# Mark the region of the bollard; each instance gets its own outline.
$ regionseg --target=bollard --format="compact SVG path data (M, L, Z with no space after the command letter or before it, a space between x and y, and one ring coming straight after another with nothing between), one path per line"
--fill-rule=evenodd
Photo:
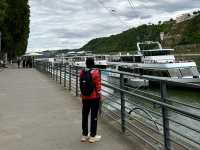
M76 96L78 96L78 67L76 67Z
M169 125L169 120L167 119L168 117L168 109L164 106L162 106L162 112L163 126L164 142L164 150L171 150L170 134ZM161 98L162 102L167 103L167 99L166 101L167 96L167 92L166 81L160 81L160 88Z
M125 97L123 92L121 90L120 94L121 100L121 129L124 134L125 132L125 121L126 117L125 108ZM120 89L124 89L124 75L122 74L120 74Z

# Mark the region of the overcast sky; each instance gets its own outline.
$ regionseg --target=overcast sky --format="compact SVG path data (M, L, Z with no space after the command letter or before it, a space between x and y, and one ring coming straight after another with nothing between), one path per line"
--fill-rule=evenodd
M135 27L142 24L156 23L160 20L167 20L185 12L191 11L195 10L200 9L200 0L129 0L133 3L132 8L128 0L29 0L31 12L30 34L28 47L28 51L34 51L50 49L69 49L80 48L89 41L94 38L116 34L126 30L132 27Z

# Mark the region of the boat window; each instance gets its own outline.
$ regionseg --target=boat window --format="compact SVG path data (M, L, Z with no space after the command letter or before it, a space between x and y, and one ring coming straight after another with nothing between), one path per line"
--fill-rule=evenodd
M160 73L161 73L161 77L170 77L170 75L168 71L166 70L161 70Z
M97 56L95 58L97 61L101 60L105 60L105 56Z
M135 72L134 71L132 68L124 66L119 66L118 69L120 71L131 73Z
M196 67L192 67L191 69L193 76L199 76L200 75Z
M120 71L124 71L124 68L121 66L119 66L118 69Z
M135 56L134 59L135 62L141 62L142 61L141 56Z
M161 70L153 70L152 75L155 76L161 76L160 71Z
M171 53L171 51L169 50L160 50L156 51L143 51L143 54L146 56L155 56L166 55L170 55Z
M118 56L112 56L107 59L111 62L120 62L120 57Z
M162 75L160 70L146 69L144 71L144 75L157 76L164 76ZM167 74L168 74L168 73L167 72Z
M116 66L114 65L109 65L109 68L112 69L116 69Z
M85 58L83 57L76 57L72 59L77 62L84 61L85 61Z
M183 77L186 76L193 76L193 74L190 68L181 68L180 70Z
M123 62L127 62L130 63L128 62L132 63L133 61L133 56L123 56L119 59Z
M182 77L181 73L179 69L169 69L168 71L171 77Z
M140 74L140 68L134 68L133 71L133 73Z
M154 71L149 69L144 69L144 75L152 75L152 71Z
M146 50L155 49L159 49L159 47L158 43L155 43L145 44L142 43L139 45L141 50Z

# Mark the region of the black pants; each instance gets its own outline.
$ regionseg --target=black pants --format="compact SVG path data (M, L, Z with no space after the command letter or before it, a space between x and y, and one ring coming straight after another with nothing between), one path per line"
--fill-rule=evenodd
M94 99L96 100L82 100L83 105L82 110L82 135L87 136L88 134L88 118L90 110L91 112L91 120L90 124L91 122L90 129L90 136L94 137L96 135L97 129L98 112L99 108L99 103L100 103L99 99Z

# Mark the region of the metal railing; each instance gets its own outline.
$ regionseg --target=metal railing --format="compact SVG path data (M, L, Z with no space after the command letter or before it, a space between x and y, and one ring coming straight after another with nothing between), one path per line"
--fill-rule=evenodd
M103 117L108 121L112 120L112 124L117 126L119 124L123 133L129 133L144 142L148 149L155 149L174 150L178 149L189 150L195 150L200 148L200 107L181 102L176 99L172 99L168 97L167 85L167 81L163 80L152 79L159 83L160 89L159 95L146 91L144 87L133 88L125 83L125 79L129 77L139 78L145 80L150 80L149 77L142 76L122 72L118 72L105 70L101 70L102 82L103 113ZM42 61L36 61L34 66L38 70L49 75L53 79L61 84L76 96L80 95L79 84L79 73L80 67L65 65L67 64L54 64ZM118 74L118 78L113 78L109 76L109 73L113 73ZM115 80L110 81L110 78Z

